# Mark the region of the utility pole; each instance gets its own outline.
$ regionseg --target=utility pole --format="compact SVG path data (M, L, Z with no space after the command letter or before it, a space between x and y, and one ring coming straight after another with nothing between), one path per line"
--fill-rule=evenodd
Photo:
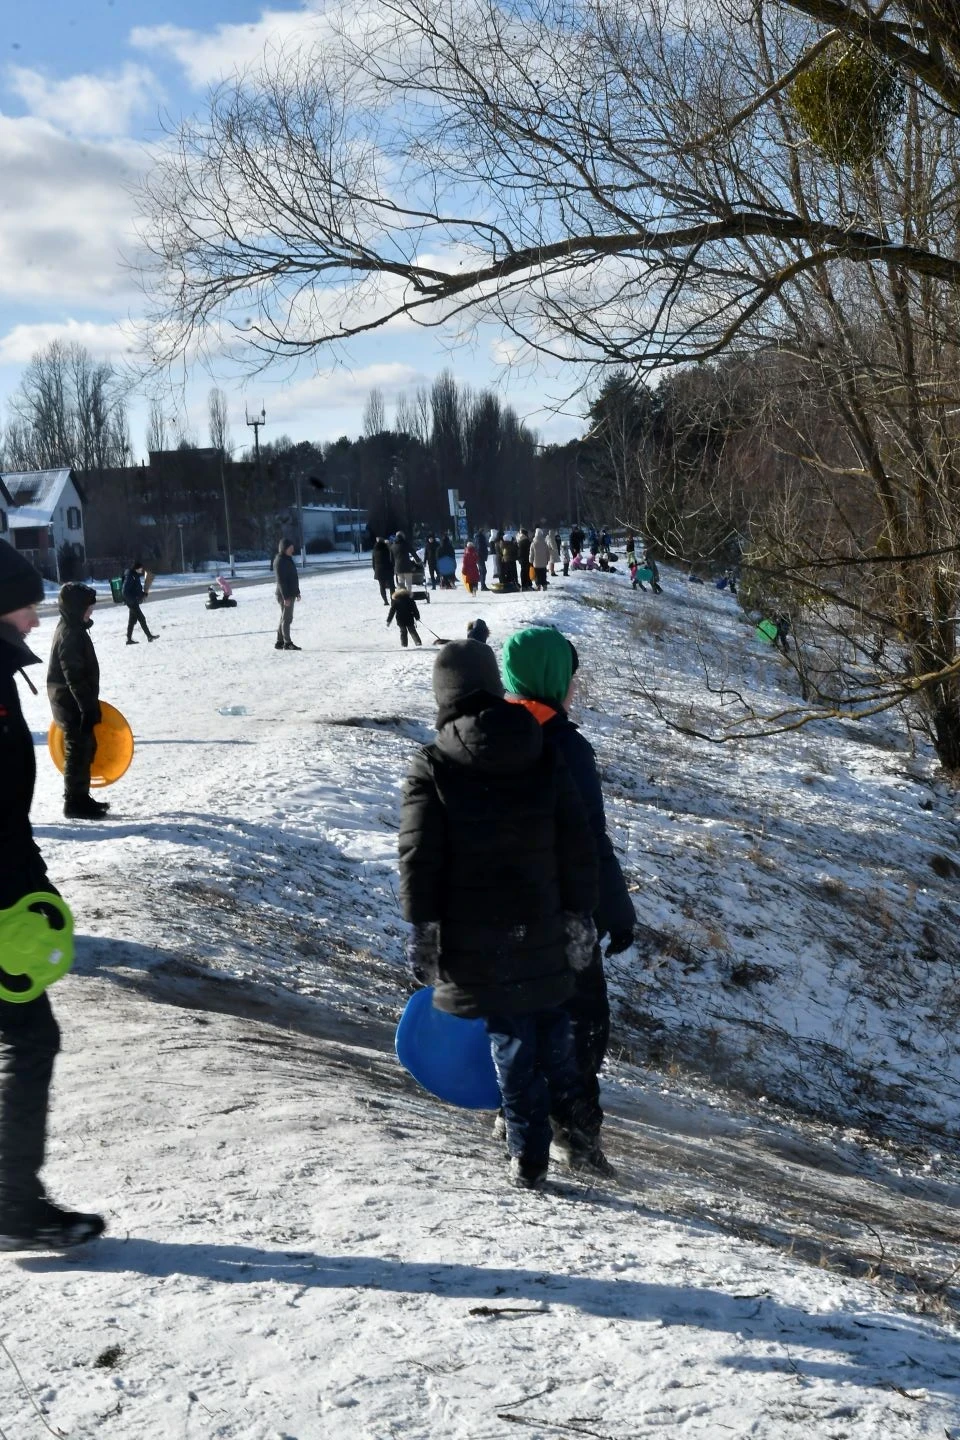
M265 409L262 404L260 415L251 416L245 408L245 418L247 426L254 430L255 464L258 488L262 482L262 476L259 440L259 428L265 424Z
M226 529L226 537L231 577L235 577L236 573L231 535L229 508L225 466L224 449L220 446L220 471L224 504Z

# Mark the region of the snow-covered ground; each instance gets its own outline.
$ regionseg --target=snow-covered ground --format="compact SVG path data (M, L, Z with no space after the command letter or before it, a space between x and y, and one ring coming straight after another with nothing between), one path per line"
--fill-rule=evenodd
M733 751L702 746L665 727L649 696L678 718L698 718L706 705L703 662L763 702L791 684L784 662L759 646L732 598L666 574L664 596L634 595L621 577L573 576L543 596L435 595L423 619L442 638L482 612L497 643L529 620L558 622L580 647L584 688L579 716L601 759L614 839L634 889L642 946L609 964L616 1015L606 1095L618 1184L592 1188L559 1172L545 1196L510 1191L487 1118L443 1108L417 1090L392 1058L392 1029L407 992L394 858L400 782L412 747L431 736L431 633L421 651L402 652L368 570L307 577L293 632L302 654L273 650L277 609L270 585L242 590L237 610L205 612L201 596L162 599L149 613L159 643L124 646L125 610L103 604L94 629L105 697L125 712L138 740L132 769L110 792L110 821L83 826L62 820L58 778L45 754L46 699L23 694L38 743L37 836L80 930L78 965L53 993L65 1035L54 1100L48 1179L55 1195L108 1214L110 1235L71 1257L6 1259L0 1271L0 1437L209 1437L275 1440L559 1436L960 1437L960 1343L952 1325L958 1302L957 833L953 794L891 724L828 728ZM32 638L44 656L52 621Z

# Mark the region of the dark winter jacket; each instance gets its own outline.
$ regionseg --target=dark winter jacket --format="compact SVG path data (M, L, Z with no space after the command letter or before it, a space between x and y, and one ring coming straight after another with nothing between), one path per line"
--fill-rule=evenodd
M502 560L506 565L516 564L518 557L518 544L516 539L511 538L502 540L500 549Z
M540 721L545 745L556 750L562 757L575 782L584 806L599 858L599 904L594 916L598 934L622 934L634 929L636 917L626 882L607 831L603 796L593 748L564 710L540 702L514 699L512 703L519 704Z
M436 561L438 553L438 542L436 537L428 537L424 545L424 560L428 566L435 568Z
M484 530L478 530L475 535L473 541L477 554L478 560L481 566L487 561L489 552L488 540Z
M398 625L408 628L420 620L420 614L416 604L409 592L404 589L395 593L387 618L387 627L395 618Z
M278 600L289 601L300 598L299 576L295 561L292 556L286 554L284 549L280 549L275 557L274 566L276 578L276 596Z
M29 819L36 774L33 738L23 715L15 675L22 668L39 662L16 630L0 621L0 909L7 908L33 890L51 890L44 863L33 837Z
M372 548L372 566L377 580L386 584L390 584L393 574L393 560L391 549L386 540L377 539Z
M564 912L592 914L597 904L597 859L582 801L557 751L545 749L539 725L520 707L476 692L461 704L459 715L441 725L435 743L416 754L406 778L399 841L402 913L413 924L439 920L441 953L434 1002L438 1008L464 1017L501 1013L522 1013L563 1003L573 991L574 980L566 959Z
M59 599L60 621L53 636L47 674L47 690L54 720L66 730L91 729L100 721L99 686L100 677L99 666L89 630L93 622L84 620L85 611L96 602L96 591L80 583L68 583L62 587Z
M530 563L531 537L525 533L518 534L516 543L517 547L517 555L522 571L528 570Z
M411 548L402 532L398 532L391 548L395 573L399 575L409 575L423 568L421 563L415 552Z
M455 560L455 548L452 540L449 535L444 535L440 541L437 550L437 558L444 557Z
M131 608L137 606L144 597L144 589L143 578L135 568L131 567L124 574L122 584L122 597L125 603Z

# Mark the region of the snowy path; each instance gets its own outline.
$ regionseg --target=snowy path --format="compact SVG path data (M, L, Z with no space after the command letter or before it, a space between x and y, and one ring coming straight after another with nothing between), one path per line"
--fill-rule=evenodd
M726 1101L683 1075L639 1070L644 1021L668 1026L672 1008L751 1004L750 990L728 997L719 968L683 969L662 953L639 995L636 956L611 966L619 1016L609 1087L609 1151L624 1172L622 1186L591 1190L562 1176L547 1197L510 1192L485 1120L440 1108L404 1079L388 1048L404 987L393 856L399 782L411 746L430 733L429 653L402 653L368 577L308 582L294 632L303 654L274 653L275 601L251 589L234 612L207 614L197 598L165 601L161 643L126 649L120 614L105 607L95 629L105 697L125 709L138 735L134 768L111 794L118 818L80 830L59 819L57 778L43 757L34 818L52 873L75 909L82 938L77 969L56 990L65 1043L55 1098L49 1177L54 1193L108 1212L110 1236L76 1256L5 1261L0 1274L0 1432L9 1440L42 1433L30 1396L69 1440L215 1436L238 1440L486 1440L491 1437L815 1436L822 1440L960 1436L960 1343L929 1287L912 1297L910 1276L947 1277L957 1264L955 1168L948 1155L909 1154L754 1103ZM497 639L535 615L582 626L588 728L619 798L611 816L649 926L704 925L703 899L728 901L728 923L750 928L771 947L786 910L750 895L735 837L740 811L752 808L766 826L786 826L808 803L813 741L781 765L774 815L762 764L747 759L735 782L662 729L647 735L642 768L629 764L634 732L619 737L614 715L637 706L627 667L649 663L642 641L610 611L582 611L558 587L546 597L501 597L482 608ZM850 854L797 850L792 885L805 894L827 866L848 879L874 847L870 818L900 811L898 755L874 782L845 780ZM480 606L458 591L423 612L437 633L459 635ZM923 845L947 846L952 820L937 792ZM833 780L874 763L852 744L828 755ZM882 854L890 877L915 863L915 840ZM672 790L648 788L647 775L670 762ZM39 737L48 717L42 696L26 703ZM679 692L684 672L679 651L665 670ZM675 596L668 623L681 624L685 605ZM949 903L935 888L917 906ZM864 1261L880 1278L853 1278ZM878 1031L861 1042L890 1048Z

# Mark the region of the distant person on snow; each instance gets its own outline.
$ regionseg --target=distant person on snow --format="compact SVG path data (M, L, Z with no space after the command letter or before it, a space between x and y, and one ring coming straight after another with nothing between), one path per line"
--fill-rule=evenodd
M423 567L418 555L408 544L404 532L398 531L395 536L391 549L392 553L395 577L398 589L412 590L414 573L421 571Z
M603 1168L599 1129L592 1125L574 1055L571 1025L565 1005L574 988L574 969L590 961L595 934L591 916L597 904L597 859L583 805L565 765L544 746L540 726L519 706L506 704L495 657L490 647L468 640L451 642L436 655L432 684L438 707L436 741L413 757L404 786L399 843L402 912L413 928L407 952L416 980L435 986L433 1004L446 1013L485 1020L502 1097L512 1182L522 1188L538 1188L546 1180L551 1139L550 1115L555 1115L571 1138L573 1164Z
M603 1119L598 1078L606 1054L610 1031L610 1010L599 938L609 934L608 957L628 950L634 939L635 913L626 882L607 832L603 796L593 748L568 716L575 692L578 655L574 645L553 627L529 627L509 637L503 649L503 671L508 697L526 709L541 727L544 747L560 755L574 780L586 810L586 820L599 856L599 902L593 916L598 939L587 965L577 973L575 993L565 1004L572 1020L576 1056L589 1107L589 1125L598 1131ZM555 1117L555 1145L567 1156L571 1150L571 1141Z
M373 572L380 591L382 601L385 606L389 606L390 602L389 596L394 586L394 577L393 560L390 544L382 537L377 537L372 548L371 555Z
M129 612L127 625L126 644L131 645L138 643L133 639L133 631L135 624L139 623L148 640L152 641L158 638L155 634L151 633L143 614L140 603L145 596L144 578L145 574L145 567L139 559L135 559L123 576L121 594Z
M480 585L480 567L476 551L473 542L467 542L463 554L461 566L461 573L468 589L472 595L477 593Z
M387 628L396 619L402 647L407 648L409 635L414 641L415 645L419 647L422 643L416 628L416 622L420 621L420 613L412 596L406 587L399 587L394 593L386 622Z
M0 998L0 1250L11 1251L32 1248L66 1248L97 1237L106 1228L100 1215L66 1211L48 1199L39 1175L44 1163L50 1086L61 1035L45 989L29 1001L15 1002ZM23 716L15 675L38 660L25 643L26 637L39 623L35 607L44 599L43 581L38 572L11 546L0 541L0 852L0 912L36 892L56 894L33 836L29 816L35 781L35 749L31 732ZM24 977L0 971L6 988L14 992L23 985Z
M423 550L425 568L428 573L432 590L436 590L438 582L437 560L438 554L438 541L432 532L427 535Z
M529 556L534 573L534 582L537 590L546 590L548 585L548 569L551 558L551 550L549 538L542 527L538 527L531 542Z
M275 643L276 650L298 651L302 648L291 641L291 627L295 603L301 599L298 571L293 556L295 545L293 541L281 538L274 564L276 583L276 597L281 608L281 616Z
M62 728L64 735L64 816L75 819L100 819L109 811L109 804L97 801L90 793L91 766L96 752L95 727L101 720L99 696L99 664L89 632L93 625L92 612L97 600L96 592L85 584L70 582L61 587L58 603L60 619L52 640L47 673L47 690L54 721Z

